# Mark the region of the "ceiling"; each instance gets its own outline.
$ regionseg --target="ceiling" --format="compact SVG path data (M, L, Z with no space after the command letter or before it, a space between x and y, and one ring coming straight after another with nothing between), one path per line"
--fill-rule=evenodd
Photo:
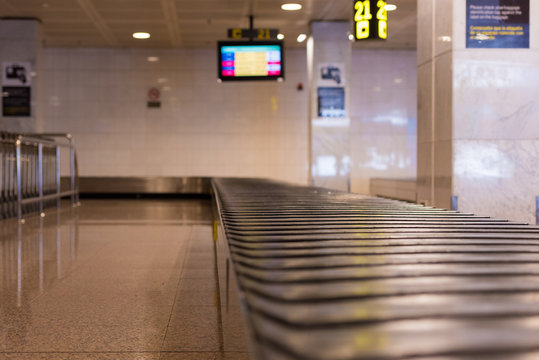
M267 28L278 28L286 37L285 42L288 47L300 47L306 45L297 43L295 39L300 33L309 33L309 23L316 20L326 21L351 20L353 12L353 0L294 0L303 5L303 9L295 12L285 12L280 9L281 0L0 0L0 18L19 17L29 17L41 19L43 26L45 47L111 47L134 48L189 48L214 47L217 40L226 40L228 28L249 27L249 15L254 14L254 27ZM355 43L353 47L372 48L416 48L417 0L394 0L389 2L398 5L398 10L389 13L388 41L371 41ZM144 31L152 33L151 38L146 40L136 40L131 37L132 32Z

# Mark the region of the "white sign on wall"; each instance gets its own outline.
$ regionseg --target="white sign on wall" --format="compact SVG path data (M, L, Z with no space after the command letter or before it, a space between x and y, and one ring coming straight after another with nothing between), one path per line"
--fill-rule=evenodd
M344 71L345 67L343 63L321 63L319 65L318 86L326 87L330 87L335 86L341 87L345 85L345 75Z
M2 65L2 86L31 86L31 64L28 62L3 62Z

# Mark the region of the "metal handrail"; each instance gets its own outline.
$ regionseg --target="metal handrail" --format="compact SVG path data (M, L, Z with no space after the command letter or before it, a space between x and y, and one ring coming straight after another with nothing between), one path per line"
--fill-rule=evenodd
M75 148L71 134L48 133L30 134L16 134L0 132L0 157L2 164L0 182L0 218L17 216L21 221L24 213L38 211L43 216L45 207L55 200L58 207L62 198L70 195L72 205L76 206L79 202L78 187L78 168ZM61 148L69 148L70 187L68 191L61 191Z

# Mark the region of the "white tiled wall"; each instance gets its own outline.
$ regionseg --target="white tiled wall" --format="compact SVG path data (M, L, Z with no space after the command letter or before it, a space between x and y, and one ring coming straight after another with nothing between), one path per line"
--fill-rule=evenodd
M305 50L287 50L286 82L282 83L269 82L217 84L215 50L45 49L43 53L43 70L40 75L43 81L42 103L44 132L73 132L78 152L81 176L235 176L266 177L299 183L308 183L308 135L307 92L295 89L299 81L306 85ZM367 193L370 177L414 177L416 169L416 53L412 51L390 51L354 50L352 56L353 72L350 90L352 191ZM162 109L148 109L146 105L148 88L160 87L162 94ZM147 56L159 56L160 62L152 63L147 61Z
M345 96L345 105L347 96L350 97L349 91L350 75L350 62L352 55L352 48L347 36L350 27L347 21L337 22L315 22L311 23L312 37L308 40L312 46L312 54L307 56L312 58L312 65L313 72L311 88L311 107L312 125L311 129L312 145L311 155L312 159L312 185L343 191L349 191L351 187L350 176L350 166L353 161L351 151L349 119L350 106L346 107L342 118L324 118L319 115L319 89L327 86L327 80L322 80L319 75L321 68L333 63L339 67L341 82L328 82L333 86L337 85L344 86ZM306 51L309 52L309 44Z
M296 84L306 81L304 51L287 51L286 82L217 83L215 50L119 50L97 49L45 49L43 55L43 102L44 132L72 132L77 146L81 176L235 176L268 177L300 183L307 183L308 139L307 92L296 90ZM147 92L150 87L160 87L162 95L162 109L146 108ZM161 60L152 63L147 61L148 56L157 56Z
M351 174L352 192L369 193L369 178L416 178L417 140L417 83L416 52L407 50L354 50L352 57L352 71L350 88L351 142L351 153L352 163Z

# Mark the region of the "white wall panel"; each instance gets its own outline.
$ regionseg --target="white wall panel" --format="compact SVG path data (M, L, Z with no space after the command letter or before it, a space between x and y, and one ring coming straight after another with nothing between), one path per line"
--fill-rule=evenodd
M81 176L242 176L265 177L306 184L308 176L308 137L307 92L295 89L298 83L306 84L306 59L304 50L286 50L286 79L285 83L259 82L217 84L216 55L214 50L48 49L43 50L43 91L42 95L44 131L72 132L78 149ZM350 86L352 191L367 192L370 177L414 177L416 171L416 53L412 51L356 50L352 53L353 71ZM162 89L162 109L148 109L146 92L152 85ZM372 166L380 157L393 159L383 168ZM158 56L161 60L155 64L147 61L147 56Z

